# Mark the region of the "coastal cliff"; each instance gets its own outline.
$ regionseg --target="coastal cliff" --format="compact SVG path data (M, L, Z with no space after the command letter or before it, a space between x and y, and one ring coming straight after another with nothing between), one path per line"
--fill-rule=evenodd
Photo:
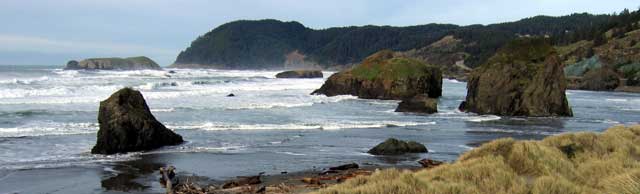
M155 62L149 58L144 56L138 56L140 57L120 58L92 58L81 60L80 62L73 60L68 62L64 70L90 69L101 70L130 70L153 69L158 70L162 68Z

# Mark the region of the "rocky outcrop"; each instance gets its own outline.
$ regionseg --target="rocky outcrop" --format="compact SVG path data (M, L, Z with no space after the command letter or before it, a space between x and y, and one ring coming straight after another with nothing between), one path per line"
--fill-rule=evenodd
M424 94L432 98L436 98L442 96L442 74L440 68L425 64L417 60L413 59L395 56L394 52L389 50L383 50L368 57L360 64L348 70L343 71L334 74L328 78L321 88L313 92L313 94L323 94L328 96L345 95L352 95L367 99L391 99L400 100L413 97L417 95Z
M573 116L565 94L566 82L562 64L554 49L549 43L547 39L541 38L519 38L500 48L496 54L486 63L477 68L472 72L467 86L468 90L466 101L461 109L465 111L481 114L489 114L511 116Z
M123 153L137 151L144 151L159 148L163 146L180 144L184 141L181 136L168 129L152 115L141 93L130 88L124 88L114 93L107 99L100 103L98 116L99 128L96 145L92 148L91 153L96 154L108 154Z
M73 60L68 62L64 70L76 70L80 69L99 70L133 70L150 69L154 69L158 70L162 68L155 62L148 57L140 56L141 57L119 58L92 58L83 60L79 62Z
M583 76L578 85L577 89L583 90L606 91L612 91L619 87L621 78L615 70L611 68L607 67L601 67L603 68L594 69L590 70Z
M404 141L393 138L390 138L369 150L368 153L374 155L399 155L409 153L426 153L428 152L427 148L423 145L417 142L413 141Z
M634 82L635 76L640 70L640 37L640 30L635 30L616 36L607 35L607 40L597 46L591 41L582 41L565 46L557 47L566 65L565 74L570 77L569 82L569 88L583 90L608 91L616 91L635 92L639 90ZM614 31L620 29L613 29Z
M406 99L400 102L395 112L404 112L425 113L430 114L438 112L437 111L437 102L438 100L434 98L429 98L428 96L424 95L418 95L412 98Z
M294 70L292 71L286 71L276 74L276 78L321 78L324 76L323 75L322 71L318 70Z

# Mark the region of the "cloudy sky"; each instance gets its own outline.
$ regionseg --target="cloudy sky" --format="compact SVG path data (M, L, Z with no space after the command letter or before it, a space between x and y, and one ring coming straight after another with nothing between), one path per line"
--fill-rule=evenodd
M514 20L537 15L547 15L558 16L578 12L601 13L612 13L627 8L636 10L640 5L638 0L525 0L521 1L507 0L406 0L399 1L381 0L320 0L316 1L292 0L133 0L0 0L0 65L61 65L70 59L80 59L90 57L121 57L147 55L162 65L169 65L174 61L177 54L189 45L192 40L221 24L238 19L261 19L270 18L288 21L293 20L298 21L309 27L318 29L339 26L364 25L368 24L402 26L432 23L450 23L463 25L474 24L487 24Z

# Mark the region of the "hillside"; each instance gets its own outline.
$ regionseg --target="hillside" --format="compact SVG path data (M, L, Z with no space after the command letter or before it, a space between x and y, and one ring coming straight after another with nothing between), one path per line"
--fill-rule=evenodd
M297 22L284 22L276 20L260 20L254 21L244 20L231 22L220 26L194 40L189 47L180 53L173 66L178 67L199 67L233 69L252 69L285 68L285 64L297 67L302 66L317 66L325 68L333 66L349 65L360 62L367 56L384 49L390 49L396 51L406 51L427 47L447 36L451 36L460 41L461 45L457 47L455 53L466 53L463 64L470 67L474 67L486 61L493 53L498 48L508 41L523 35L538 35L563 36L567 33L577 31L587 27L599 26L605 23L610 16L606 15L574 14L567 16L558 17L540 16L523 19L519 21L488 25L459 26L450 24L431 24L403 27L381 26L340 27L317 30L309 28Z

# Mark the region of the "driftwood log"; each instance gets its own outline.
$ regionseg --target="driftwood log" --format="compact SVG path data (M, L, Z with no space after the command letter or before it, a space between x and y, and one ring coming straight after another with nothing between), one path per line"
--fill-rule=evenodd
M162 167L160 168L160 172L162 176L160 181L162 185L164 185L166 189L166 193L169 194L173 194L173 185L178 183L177 182L177 181L172 180L175 176L175 168L174 166L170 166L166 168Z

